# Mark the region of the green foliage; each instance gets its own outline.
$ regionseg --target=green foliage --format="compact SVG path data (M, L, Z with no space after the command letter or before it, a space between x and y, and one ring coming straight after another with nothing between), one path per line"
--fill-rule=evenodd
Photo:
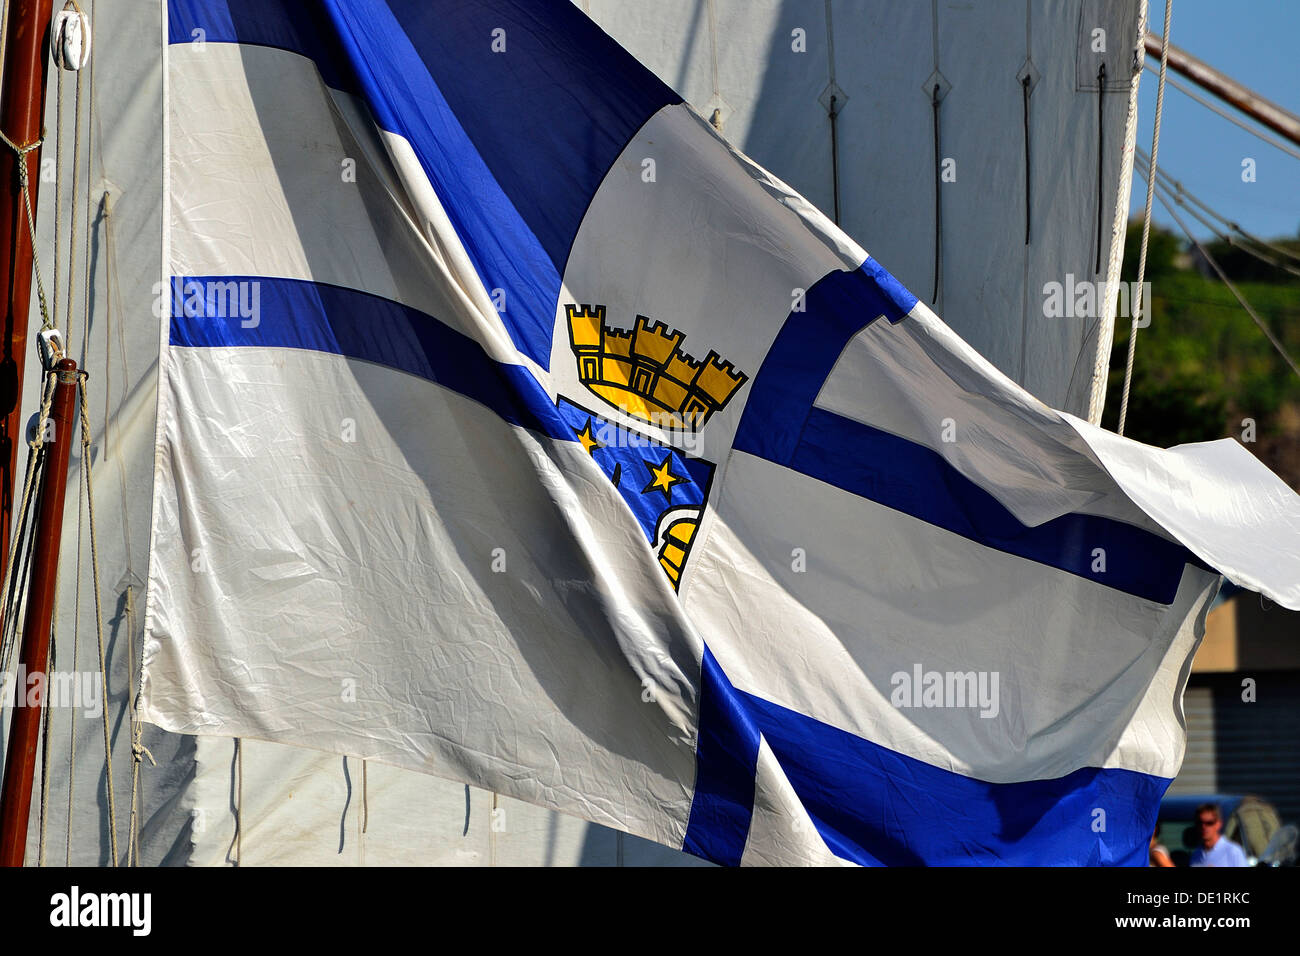
M1147 278L1151 283L1151 324L1139 332L1126 435L1160 446L1239 435L1241 418L1255 418L1261 436L1280 433L1283 406L1300 406L1300 381L1217 277L1203 275L1193 267L1196 256L1182 254L1174 235L1153 227L1148 248ZM1226 246L1210 250L1292 357L1300 358L1300 279ZM1130 326L1123 318L1117 320L1104 425L1113 429L1117 425ZM1126 238L1125 281L1135 281L1141 227L1132 221ZM1278 245L1299 246L1294 240L1279 240Z
M1163 447L1224 437L1224 428L1227 422L1227 400L1224 390L1210 386L1195 377L1180 373L1167 376L1155 376L1146 368L1139 369L1135 363L1125 435L1139 441ZM1113 430L1117 427L1123 378L1123 367L1111 373L1109 384L1115 399L1107 405L1103 418L1104 427Z
M1269 262L1261 260L1260 256L1300 268L1300 263L1288 258L1283 252L1250 243L1250 248L1260 255L1253 255L1244 248L1245 241L1235 238L1232 244L1219 239L1206 245L1206 249L1234 282L1242 281L1292 285L1300 280L1293 274ZM1292 239L1270 240L1270 244L1295 255L1300 255L1300 241Z
M1171 233L1158 228L1153 225L1149 236L1145 277L1148 282L1177 271L1175 261L1181 249L1180 241ZM1126 282L1136 281L1141 250L1141 222L1130 221L1126 235L1121 277Z

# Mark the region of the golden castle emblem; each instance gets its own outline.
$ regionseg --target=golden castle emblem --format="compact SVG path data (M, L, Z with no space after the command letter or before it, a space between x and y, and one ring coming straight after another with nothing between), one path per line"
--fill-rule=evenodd
M667 429L698 429L716 412L723 408L748 377L712 351L700 362L679 349L686 335L637 314L633 330L612 329L605 324L605 306L566 305L566 312L572 348L577 358L580 382L603 400L637 418Z

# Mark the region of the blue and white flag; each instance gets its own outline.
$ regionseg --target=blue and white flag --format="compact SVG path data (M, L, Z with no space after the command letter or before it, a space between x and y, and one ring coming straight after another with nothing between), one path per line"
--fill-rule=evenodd
M730 146L675 94L564 0L171 0L167 6L166 255L143 715L168 730L271 740L377 760L467 782L732 864L1143 864L1158 802L1183 758L1182 687L1221 571L1291 607L1300 606L1300 499L1232 441L1152 450L1047 408L988 364L816 208Z

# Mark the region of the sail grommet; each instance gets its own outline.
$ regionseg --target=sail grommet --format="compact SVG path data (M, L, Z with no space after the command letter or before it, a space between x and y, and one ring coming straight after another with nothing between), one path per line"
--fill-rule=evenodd
M51 51L55 64L62 69L75 72L80 70L89 61L91 45L91 36L89 18L73 0L69 0L62 9L55 14L51 27Z

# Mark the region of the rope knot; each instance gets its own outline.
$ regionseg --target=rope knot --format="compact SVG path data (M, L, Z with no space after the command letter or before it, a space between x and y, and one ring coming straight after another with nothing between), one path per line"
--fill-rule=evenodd
M137 740L132 743L132 750L133 758L136 763L143 763L143 757L147 757L152 765L156 767L156 761L149 749Z
M14 142L0 129L0 140L17 155L17 170L20 187L25 191L29 185L29 175L28 166L25 155L42 147L44 136L39 137L32 142L21 146Z

